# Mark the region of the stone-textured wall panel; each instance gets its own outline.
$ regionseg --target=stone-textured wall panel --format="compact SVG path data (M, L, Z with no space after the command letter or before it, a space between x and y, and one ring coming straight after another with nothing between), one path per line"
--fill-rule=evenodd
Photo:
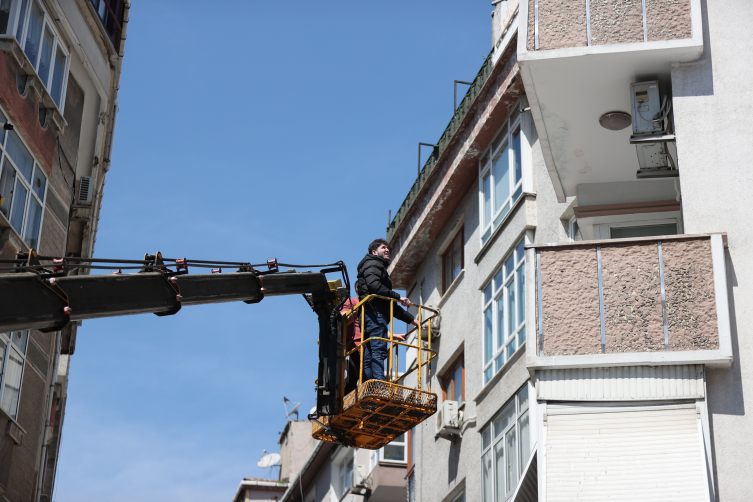
M623 43L644 42L642 4L641 0L590 0L591 45L619 44Z
M610 353L664 351L663 317L661 299L661 284L657 243L630 244L602 247L602 274L605 326L605 352Z
M668 241L662 243L665 279L669 349L673 351L692 350L714 350L719 348L719 342L715 300L714 281L710 240Z
M601 339L598 282L597 255L594 247L548 251L541 251L541 268L544 355L580 355L601 353Z
M529 0L528 5L528 23L527 44L527 48L530 52L535 49L535 0Z
M691 9L690 0L646 0L646 6L647 41L652 41L682 39L692 38L692 32Z
M586 17L586 0L575 0L567 2L562 2L558 0L539 0L538 4L539 16L539 50L546 50L573 47L584 47L588 45Z

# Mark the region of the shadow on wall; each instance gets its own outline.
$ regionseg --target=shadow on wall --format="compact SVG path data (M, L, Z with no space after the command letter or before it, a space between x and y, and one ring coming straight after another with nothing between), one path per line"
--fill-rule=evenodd
M673 71L672 88L673 97L700 96L709 96L714 94L713 79L713 66L711 52L711 45L709 31L708 10L706 0L701 0L702 25L703 33L704 52L700 59L695 62L680 64L677 71Z
M461 439L457 439L453 438L450 444L450 450L448 456L448 484L450 484L457 481L459 462L460 453L461 447Z

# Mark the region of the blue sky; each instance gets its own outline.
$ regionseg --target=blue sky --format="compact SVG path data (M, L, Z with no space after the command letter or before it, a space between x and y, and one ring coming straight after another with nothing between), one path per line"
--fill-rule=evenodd
M171 257L259 262L272 258L291 263L329 263L344 259L353 277L370 241L385 234L389 209L396 212L415 178L417 142L436 142L452 116L453 80L472 80L490 49L490 1L282 2L228 1L211 3L194 1L135 0L131 9L112 167L108 175L95 256L133 259L158 250ZM285 421L282 397L301 402L302 417L313 405L317 362L317 322L302 297L267 298L258 305L234 304L188 307L170 318L147 315L88 321L80 328L71 373L55 501L230 501L242 477L268 477L271 471L256 467L263 450L278 451L277 439Z

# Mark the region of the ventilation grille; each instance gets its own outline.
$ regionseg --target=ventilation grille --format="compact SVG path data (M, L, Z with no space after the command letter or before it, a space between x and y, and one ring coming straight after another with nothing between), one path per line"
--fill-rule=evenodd
M78 197L79 202L84 202L88 203L91 202L92 190L92 177L85 176L81 176L80 181Z

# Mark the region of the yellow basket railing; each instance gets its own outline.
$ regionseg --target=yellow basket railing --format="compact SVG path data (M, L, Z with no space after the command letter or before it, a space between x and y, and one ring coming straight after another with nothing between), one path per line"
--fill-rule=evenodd
M360 354L358 386L363 385L363 372L364 350L365 344L375 340L383 340L389 342L389 357L387 371L387 381L396 384L414 371L418 370L417 389L422 390L422 368L426 365L426 383L428 392L431 392L431 361L437 357L437 352L431 349L432 338L431 333L431 321L439 315L439 311L426 306L413 304L419 310L416 318L420 325L406 333L406 341L412 333L418 331L417 343L413 344L399 341L394 339L394 304L400 300L376 295L368 295L354 306L342 315L343 319L342 342L342 354L343 360L356 352ZM390 301L389 338L375 337L367 337L365 326L365 305L374 299L381 299ZM400 374L398 370L399 346L417 349L417 365ZM360 345L347 351L347 325L351 319L355 322L355 315L359 315L360 321L361 341ZM426 349L422 345L424 329L427 331L428 343ZM344 390L344 378L341 378L342 385ZM425 312L429 312L429 316L424 318Z

